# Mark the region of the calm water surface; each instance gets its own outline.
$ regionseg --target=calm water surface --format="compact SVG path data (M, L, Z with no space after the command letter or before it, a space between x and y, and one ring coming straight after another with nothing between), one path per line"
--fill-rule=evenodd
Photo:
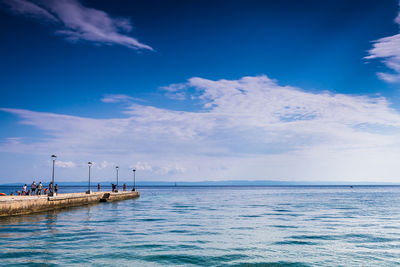
M82 266L86 265L153 266L379 266L400 266L400 187L370 187L194 187L140 188L141 195L139 199L94 205L24 216L18 216L0 219L0 266L8 266L24 264L42 266ZM85 188L62 188L66 191L85 191Z

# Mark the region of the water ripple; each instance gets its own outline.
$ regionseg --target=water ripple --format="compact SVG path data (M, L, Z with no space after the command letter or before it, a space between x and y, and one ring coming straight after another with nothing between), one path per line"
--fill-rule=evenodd
M400 256L400 227L397 223L400 219L400 187L359 187L352 191L344 187L306 187L196 188L143 188L139 199L93 205L31 215L0 218L0 266L99 266L104 265L127 266L266 266L299 266L395 266Z

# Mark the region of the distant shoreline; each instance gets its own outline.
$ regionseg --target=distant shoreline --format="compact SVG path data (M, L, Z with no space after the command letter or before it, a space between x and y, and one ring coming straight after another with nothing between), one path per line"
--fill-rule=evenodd
M166 183L136 183L136 187L163 187L167 188L174 187L371 187L375 186L379 187L395 187L400 186L400 184L396 183L336 183L338 184L332 183L318 183L312 184L313 183L302 184L298 183L289 184L291 183L273 184L234 184L212 183L190 183L186 182ZM64 187L88 187L87 183L65 183L61 182L57 185ZM93 183L92 182L91 187L96 187L99 183L101 187L111 187L111 184L116 182L102 182L98 183ZM26 183L14 183L10 184L0 184L1 187L17 187L22 186ZM124 183L129 187L133 187L133 183L121 182L119 184L121 187ZM49 183L43 183L45 187ZM27 183L28 187L31 185Z

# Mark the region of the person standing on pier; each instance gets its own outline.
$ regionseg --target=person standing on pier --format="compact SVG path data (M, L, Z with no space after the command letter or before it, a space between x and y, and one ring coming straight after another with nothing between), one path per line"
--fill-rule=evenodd
M22 195L26 195L26 193L27 185L25 184L22 188Z
M123 187L123 191L126 191L127 187L127 186L124 182Z
M41 193L43 186L41 180L39 184L37 187L37 195L41 195Z
M98 183L97 188L99 192L101 188L100 186L100 183Z
M56 195L58 192L58 184L56 184L54 188L55 190Z
M33 183L31 185L31 189L32 195L35 195L36 191L36 186L37 188L35 181L33 181Z

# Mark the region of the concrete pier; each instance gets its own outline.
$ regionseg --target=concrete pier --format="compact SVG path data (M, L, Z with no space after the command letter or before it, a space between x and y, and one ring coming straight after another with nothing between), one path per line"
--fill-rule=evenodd
M0 196L0 217L6 216L27 214L57 209L91 204L103 202L114 201L136 198L141 194L137 191L121 191L117 193L113 192L92 192L91 194L79 193L57 194L57 196L52 197L44 195L40 196Z

